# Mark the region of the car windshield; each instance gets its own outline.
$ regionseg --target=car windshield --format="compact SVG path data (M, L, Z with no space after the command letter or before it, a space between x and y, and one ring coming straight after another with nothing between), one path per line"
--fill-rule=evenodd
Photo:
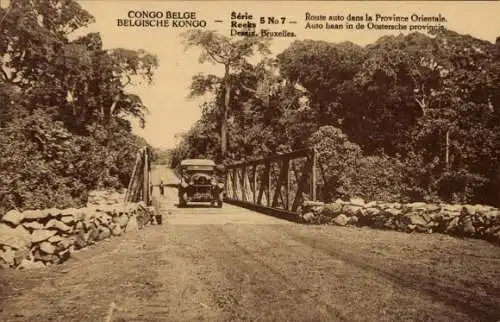
M203 165L196 166L192 165L194 166L188 166L183 169L183 171L185 171L188 173L196 173L200 172L207 173L213 173L214 169L214 167L213 166L209 166Z

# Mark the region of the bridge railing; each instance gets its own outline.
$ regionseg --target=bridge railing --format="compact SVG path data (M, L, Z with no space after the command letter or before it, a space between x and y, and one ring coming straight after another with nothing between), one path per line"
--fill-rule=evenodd
M270 209L279 212L292 214L297 212L300 205L306 200L315 201L317 188L316 171L317 155L315 149L304 149L288 153L254 160L233 163L227 166L227 174L225 186L226 195L225 200L230 203Z
M136 161L133 169L131 175L129 183L126 194L124 200L125 203L130 202L138 202L142 201L148 206L152 204L151 195L151 166L150 153L149 148L145 147L137 152Z

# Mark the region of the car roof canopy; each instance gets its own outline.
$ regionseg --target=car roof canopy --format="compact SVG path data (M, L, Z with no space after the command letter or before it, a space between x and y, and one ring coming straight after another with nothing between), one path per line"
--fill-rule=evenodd
M215 166L215 162L213 160L207 159L185 159L187 160L182 160L180 164L182 166Z

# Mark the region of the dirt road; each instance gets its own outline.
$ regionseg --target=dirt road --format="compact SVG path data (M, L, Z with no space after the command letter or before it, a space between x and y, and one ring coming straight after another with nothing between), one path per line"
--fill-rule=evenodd
M461 240L441 235L408 234L367 229L298 225L228 205L221 209L203 207L179 209L175 206L175 192L171 187L163 197L156 195L165 214L164 224L149 226L143 230L105 241L75 255L65 264L43 270L23 271L0 271L0 321L301 321L500 321L500 248L480 240Z

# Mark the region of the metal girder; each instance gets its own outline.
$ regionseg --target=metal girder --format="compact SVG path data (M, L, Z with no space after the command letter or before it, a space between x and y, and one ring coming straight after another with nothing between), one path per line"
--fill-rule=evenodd
M305 200L316 200L316 154L314 149L305 149L283 154L276 155L254 160L248 160L237 162L227 165L226 195L225 199L229 202L261 209L274 210L282 214L286 213L291 214L296 213L301 203Z
M130 202L136 202L143 201L147 205L151 205L151 161L149 157L150 153L149 149L145 147L138 152L137 151L136 161L133 169L131 175L124 201L125 203Z

